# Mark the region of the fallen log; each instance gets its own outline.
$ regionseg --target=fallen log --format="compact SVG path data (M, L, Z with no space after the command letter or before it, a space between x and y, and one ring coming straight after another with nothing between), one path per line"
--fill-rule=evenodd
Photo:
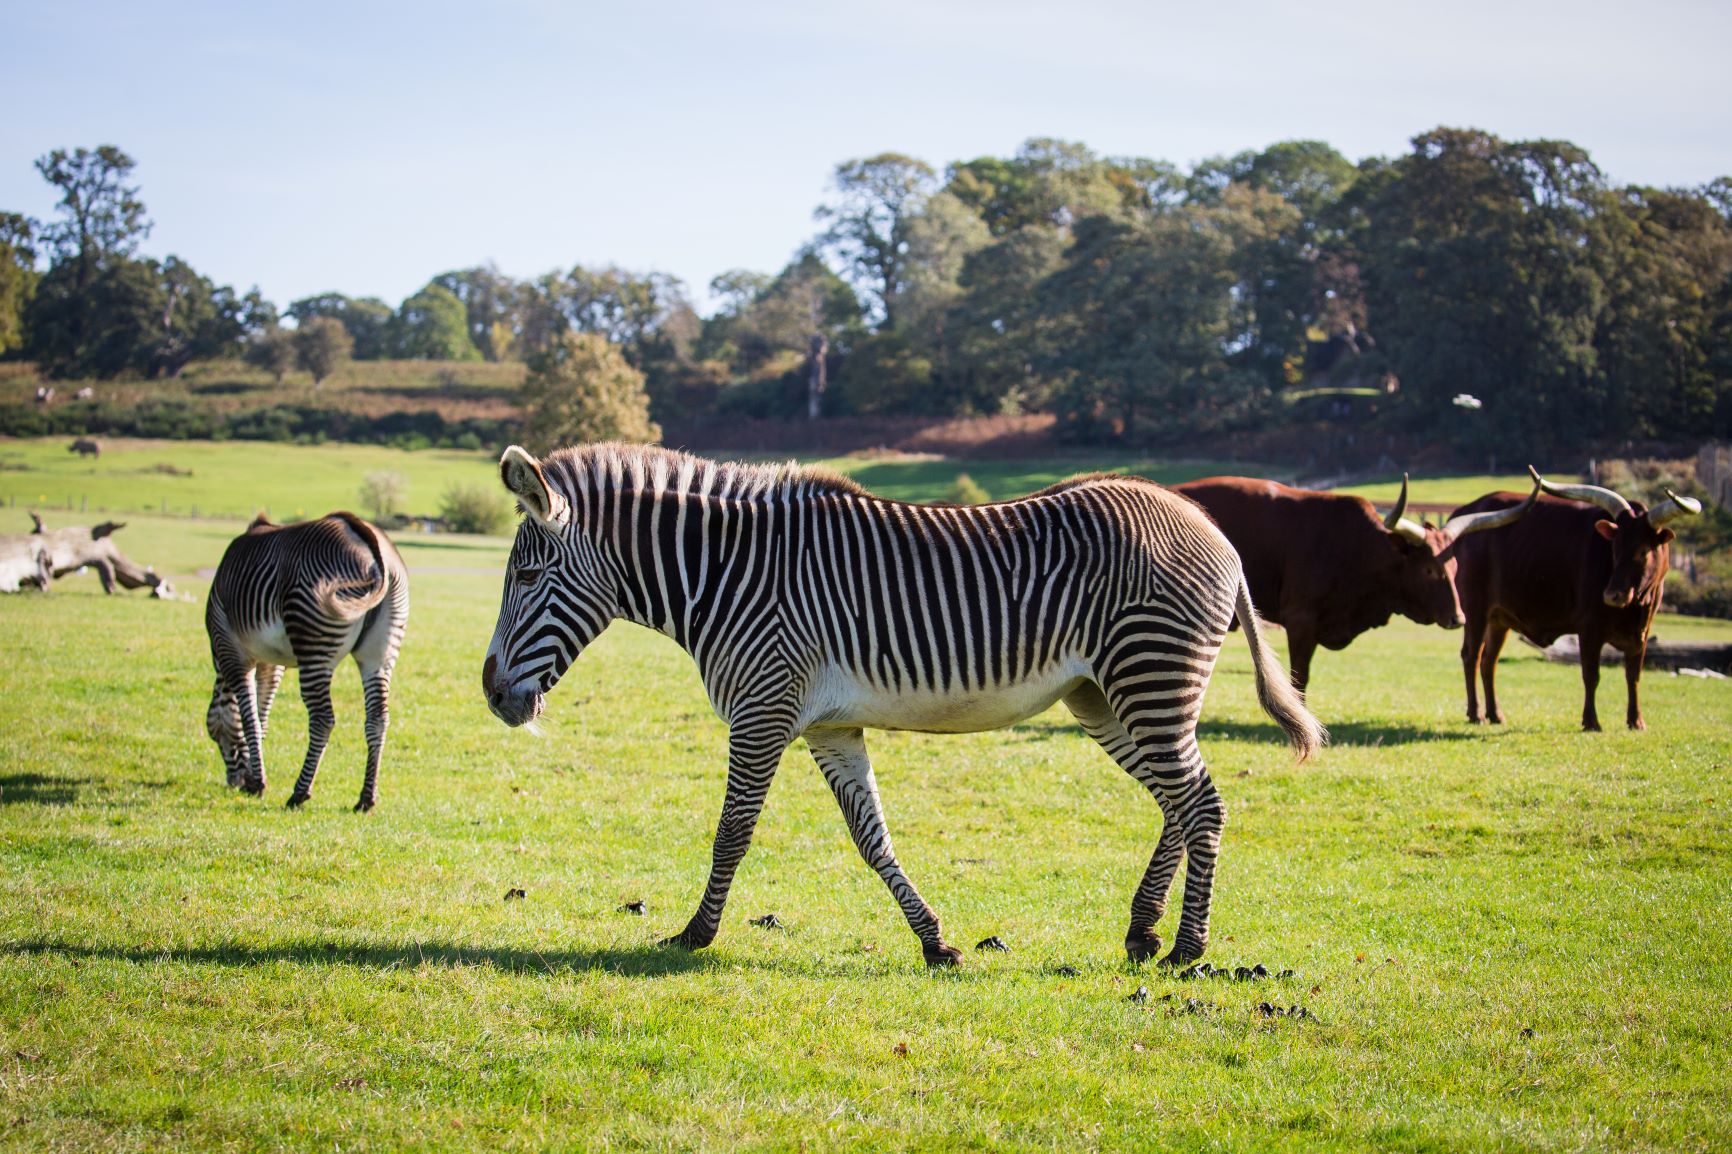
M1693 641L1664 641L1656 637L1650 637L1644 659L1644 668L1667 670L1707 670L1732 673L1732 644L1721 642ZM1547 661L1579 665L1582 659L1578 637L1574 635L1566 635L1541 650ZM1622 665L1623 652L1610 645L1604 645L1599 656L1601 666Z

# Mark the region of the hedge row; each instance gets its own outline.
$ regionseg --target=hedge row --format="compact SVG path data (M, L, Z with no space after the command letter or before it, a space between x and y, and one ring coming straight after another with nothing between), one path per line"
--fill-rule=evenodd
M477 448L507 444L515 431L511 422L499 419L471 419L448 421L435 411L397 412L371 417L341 410L303 405L283 405L232 413L215 412L176 398L121 406L99 400L44 407L21 403L0 404L0 435L27 437L62 435L105 435L176 440L246 440L301 443L336 441L383 444L403 448L447 447Z

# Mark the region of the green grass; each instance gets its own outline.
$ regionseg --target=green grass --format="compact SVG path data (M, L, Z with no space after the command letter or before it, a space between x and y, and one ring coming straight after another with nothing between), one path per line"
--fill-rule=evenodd
M1231 636L1205 710L1204 749L1230 808L1218 883L1211 960L1297 970L1270 986L1183 982L1125 965L1119 945L1129 896L1159 829L1151 801L1074 728L1062 709L996 735L871 737L898 852L959 945L1000 934L1010 954L974 953L959 973L928 974L893 902L855 854L823 781L800 748L789 751L712 950L685 956L651 944L681 926L700 894L723 784L723 735L687 657L657 634L614 626L553 693L544 737L503 729L480 700L479 665L496 612L503 541L404 537L415 601L397 683L379 810L352 815L364 750L356 678L339 677L338 731L309 807L282 809L306 733L291 673L266 747L272 786L263 801L228 793L202 721L211 676L200 605L100 596L92 579L63 581L52 595L0 598L0 1147L24 1150L699 1148L753 1147L1468 1150L1717 1149L1729 1145L1732 872L1732 693L1726 683L1650 674L1644 684L1649 733L1578 734L1578 673L1512 646L1501 675L1509 726L1479 730L1463 723L1456 636L1399 622L1317 662L1312 703L1337 740L1316 762L1294 767L1256 706L1242 638ZM187 574L213 565L234 524L139 518L127 548ZM1252 1008L1262 999L1306 1005L1316 1020L1263 1020ZM1689 622L1692 635L1732 638L1732 623ZM787 930L760 931L746 920L773 910ZM1190 996L1220 1007L1203 1015L1172 1012ZM1616 716L1622 688L1607 680L1601 710Z

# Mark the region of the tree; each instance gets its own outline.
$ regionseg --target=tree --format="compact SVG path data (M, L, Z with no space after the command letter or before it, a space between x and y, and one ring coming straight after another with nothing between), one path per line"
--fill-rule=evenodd
M401 475L393 471L377 471L365 475L358 494L361 502L376 522L387 523L396 517L406 496L407 484Z
M21 214L0 211L0 357L23 346L26 335L24 323L27 308L40 279L36 266L37 257L34 221Z
M818 242L841 262L844 274L864 297L869 313L877 319L879 328L889 329L895 326L897 297L904 287L909 225L936 187L936 173L927 163L898 153L884 153L864 159L850 160L838 166L833 179L839 195L836 202L821 206L814 215L827 225Z
M331 292L300 299L291 303L286 313L301 325L316 317L328 317L341 322L352 338L354 360L382 359L390 354L391 325L396 312L383 301L373 297L351 298L339 293Z
M393 322L391 346L396 356L409 359L472 361L481 359L481 354L469 336L468 313L464 305L452 291L436 283L429 284L404 301Z
M94 149L56 150L34 162L39 174L62 193L56 209L61 219L44 227L43 238L57 263L72 262L75 267L73 285L81 293L101 268L110 263L130 257L151 228L137 186L125 183L137 162L117 147L104 145Z
M486 360L496 362L508 359L513 353L520 324L519 313L523 289L517 282L501 273L496 266L489 264L465 270L448 272L434 278L431 284L447 289L464 305L470 340Z
M296 333L276 326L255 334L248 341L245 347L244 358L247 363L270 373L276 385L281 387L287 373L296 367L298 359Z
M546 453L564 445L611 440L653 442L662 435L659 426L650 419L643 374L629 364L619 349L594 333L565 333L546 351L531 358L528 375L520 393L525 416L524 439L535 452Z
M327 317L314 317L298 327L295 334L296 361L300 368L312 375L315 388L321 386L323 381L350 361L354 341L340 321Z

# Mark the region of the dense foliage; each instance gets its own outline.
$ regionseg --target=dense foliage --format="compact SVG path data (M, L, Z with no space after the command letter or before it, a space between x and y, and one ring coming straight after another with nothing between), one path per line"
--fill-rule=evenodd
M575 333L603 339L643 381L652 417L964 414L1050 410L1071 438L1151 443L1319 418L1371 422L1467 450L1539 452L1588 444L1732 434L1732 177L1693 190L1617 186L1569 141L1506 141L1480 131L1440 128L1416 137L1408 154L1353 163L1322 142L1295 141L1195 164L1188 173L1157 159L1099 157L1078 143L1035 138L1011 157L981 157L937 168L893 152L839 164L833 197L816 209L817 233L780 272L727 271L709 284L713 315L700 317L681 281L661 273L578 266L519 281L490 266L444 272L399 305L332 292L292 302L285 311L297 326L341 325L356 357L546 361ZM191 359L238 351L279 375L290 365L270 303L211 283L182 262L134 255L149 227L126 153L106 147L44 156L37 168L63 194L55 222L0 213L0 352L35 360L47 376L172 375Z

